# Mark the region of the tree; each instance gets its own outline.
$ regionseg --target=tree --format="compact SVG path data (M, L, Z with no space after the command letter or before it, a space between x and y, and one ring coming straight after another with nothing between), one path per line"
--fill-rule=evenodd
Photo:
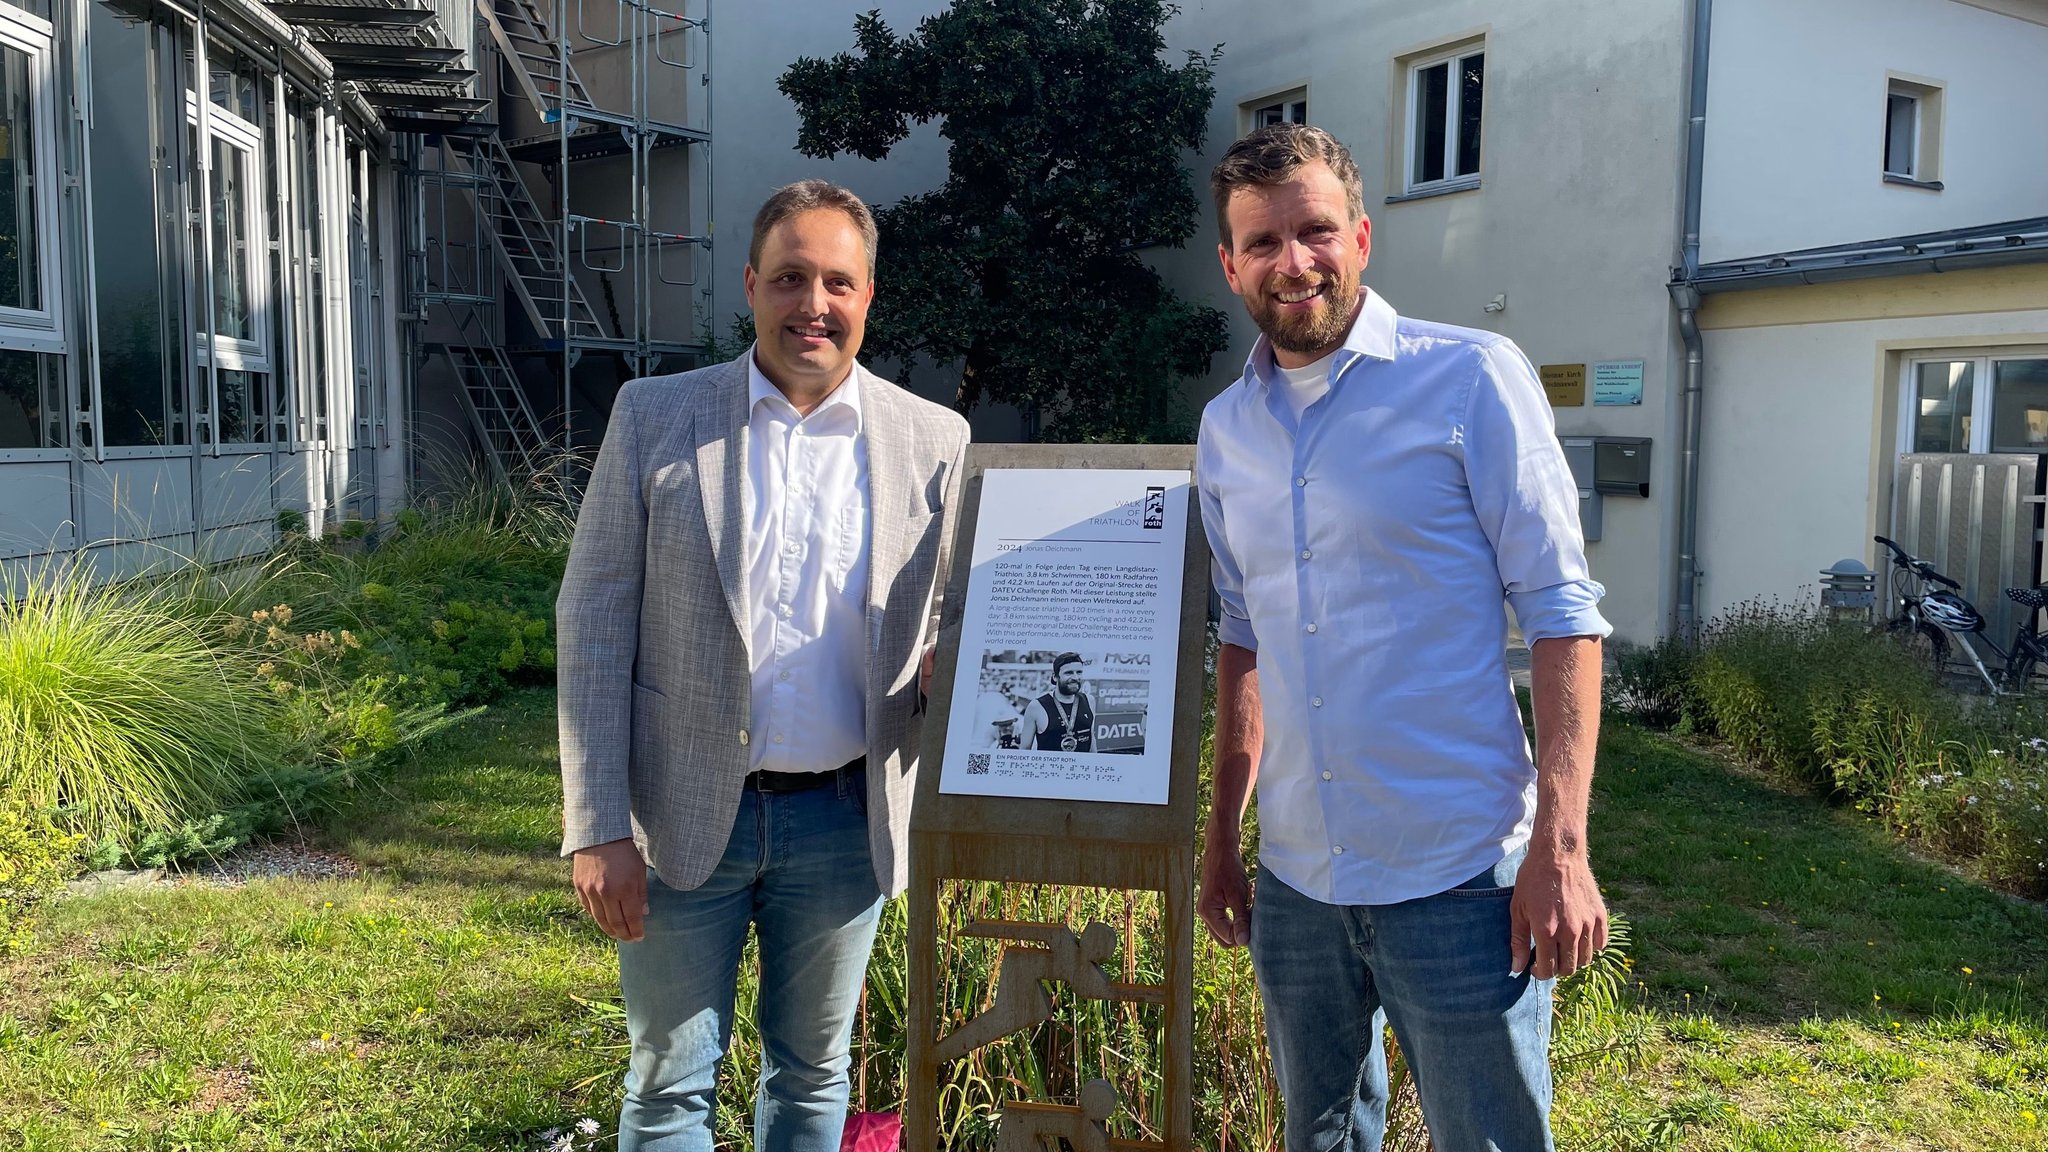
M1201 145L1213 96L1211 57L1191 52L1177 68L1164 62L1161 28L1174 9L1158 0L961 0L900 37L873 10L855 20L856 49L829 59L801 58L778 81L803 118L797 148L807 156L882 159L919 124L937 120L950 149L944 185L880 210L879 293L865 347L907 367L918 355L961 371L955 406L963 413L984 400L1023 408L1041 438L1067 440L1186 440L1192 428L1177 384L1203 375L1228 338L1223 313L1176 297L1139 253L1148 246L1184 244L1196 230L1200 205L1182 159Z

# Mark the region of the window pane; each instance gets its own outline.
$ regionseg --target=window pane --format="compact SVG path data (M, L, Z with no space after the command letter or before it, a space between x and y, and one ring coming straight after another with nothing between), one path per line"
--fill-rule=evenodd
M1908 95L1891 94L1887 102L1886 136L1884 169L1886 173L1910 177L1915 173L1915 150L1918 104L1916 99Z
M250 288L249 197L252 193L250 158L245 151L218 138L212 141L213 283L215 296L215 333L237 340L252 340L256 338Z
M62 357L19 351L0 351L0 449L64 447L67 419L63 398Z
M1424 183L1443 179L1445 174L1445 141L1450 66L1448 62L1417 70L1415 119L1413 136L1414 148L1413 183Z
M0 50L0 93L4 93L4 109L0 109L0 307L41 310L35 189L34 136L30 55L10 47Z
M1974 363L1969 361L1922 363L1918 366L1912 450L1918 452L1968 452L1970 447L1971 410L1974 392Z
M94 3L89 21L93 45L92 91L96 115L87 139L93 170L94 269L100 345L98 349L104 439L112 447L183 442L181 407L173 408L165 350L164 282L158 226L169 200L161 194L157 166L153 164L153 122L160 118L151 89L152 28Z
M1254 114L1254 128L1270 126L1282 121L1283 106L1275 104L1258 109Z
M302 356L306 369L300 390L301 414L299 438L317 441L326 439L326 294L322 272L323 244L318 157L318 119L312 107L303 104L296 112L292 159L297 179L295 198L299 249L305 256L299 306L295 310L302 319Z
M1307 106L1305 101L1291 102L1287 107L1287 121L1298 124L1307 124L1306 110Z
M218 375L219 412L218 423L221 444L265 443L268 439L266 401L268 382L268 374L223 370Z
M1993 402L1992 452L2048 453L2048 359L1999 361L1993 365Z
M1461 74L1459 103L1458 152L1456 174L1460 176L1472 175L1479 172L1483 100L1484 56L1480 54L1467 57L1461 62Z

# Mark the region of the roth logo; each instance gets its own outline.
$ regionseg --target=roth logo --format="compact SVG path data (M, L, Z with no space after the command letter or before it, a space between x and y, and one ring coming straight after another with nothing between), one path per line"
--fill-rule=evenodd
M1148 486L1143 505L1143 528L1151 530L1163 530L1166 504L1165 497L1166 489L1162 486Z

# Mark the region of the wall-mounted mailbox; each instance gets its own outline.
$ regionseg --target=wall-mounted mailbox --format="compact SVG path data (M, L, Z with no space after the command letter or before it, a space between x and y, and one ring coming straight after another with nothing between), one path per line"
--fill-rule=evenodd
M1560 440L1577 489L1579 513L1583 539L1587 542L1596 542L1601 538L1602 520L1602 496L1595 484L1596 462L1596 437L1567 437Z
M1593 438L1593 486L1598 493L1643 497L1650 495L1651 439L1644 437L1622 437L1604 436Z

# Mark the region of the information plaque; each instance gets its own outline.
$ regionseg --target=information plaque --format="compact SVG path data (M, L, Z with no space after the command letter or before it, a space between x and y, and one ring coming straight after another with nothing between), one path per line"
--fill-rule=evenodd
M1156 1092L1122 1102L1104 1081L1090 1082L1073 1101L1004 1100L997 1148L1025 1149L1063 1140L1071 1147L1139 1152L1192 1148L1194 838L1205 675L1208 552L1194 502L1192 445L975 445L969 448L943 610L910 835L908 1056L904 1137L907 1152L938 1152L938 1090L946 1063L1054 1016L1046 989L1081 999L1157 1006L1164 1032ZM995 920L948 921L946 937L1003 940L993 1004L946 1004L939 966L939 886L957 880L1160 892L1157 932L1164 963L1159 983L1126 983L1104 965L1122 949L1116 926ZM1140 1127L1157 1139L1126 1140L1106 1134L1126 1106L1145 1108Z

